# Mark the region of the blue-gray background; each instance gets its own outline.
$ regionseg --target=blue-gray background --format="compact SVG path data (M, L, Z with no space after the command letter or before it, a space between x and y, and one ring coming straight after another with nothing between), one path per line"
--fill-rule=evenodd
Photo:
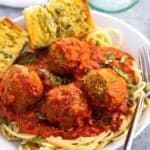
M140 0L140 2L135 6L129 10L121 13L115 14L112 15L122 19L136 28L143 33L146 37L150 39L150 0ZM140 136L138 136L134 142L132 150L150 150L150 126L144 130ZM8 16L13 19L14 18L20 16L22 13L22 9L10 8L2 6L0 6L0 17L7 16ZM123 148L121 148L117 150L121 150ZM2 150L1 147L0 150Z

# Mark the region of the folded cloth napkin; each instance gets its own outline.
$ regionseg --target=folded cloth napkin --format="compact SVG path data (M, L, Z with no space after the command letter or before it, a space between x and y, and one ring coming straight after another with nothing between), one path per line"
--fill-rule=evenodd
M0 5L9 6L11 7L22 8L30 6L39 4L43 4L49 0L0 0Z

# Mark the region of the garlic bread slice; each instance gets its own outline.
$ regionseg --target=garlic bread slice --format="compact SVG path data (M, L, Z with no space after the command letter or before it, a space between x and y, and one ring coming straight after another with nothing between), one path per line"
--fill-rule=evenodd
M23 13L25 21L26 28L28 32L29 40L29 44L32 49L36 49L48 46L48 45L56 39L56 25L53 18L52 18L51 14L50 14L41 6L35 6L27 8L23 11Z
M0 20L0 75L14 62L19 55L25 44L27 40L27 35L25 31L15 23L8 18L6 17L5 17Z
M82 37L86 35L88 33L95 27L91 17L87 2L86 0L50 0L45 6L45 7L49 13L53 15L54 18L57 25L57 37L66 37L71 36L78 37Z

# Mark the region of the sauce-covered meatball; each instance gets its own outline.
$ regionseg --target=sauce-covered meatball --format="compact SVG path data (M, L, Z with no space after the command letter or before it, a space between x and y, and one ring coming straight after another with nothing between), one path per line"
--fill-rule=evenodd
M87 121L90 117L90 113L87 106L85 99L83 98L82 91L76 87L75 88L74 84L68 84L70 85L66 85L55 88L49 91L46 96L47 99L45 107L46 115L50 123L51 123L63 129L66 129L74 127L79 127L84 125L85 121Z
M86 76L83 77L83 88L88 99L87 99L90 106L94 107L92 108L104 107L108 109L109 111L113 111L119 107L127 98L127 85L124 79L123 79L114 72L113 70L109 69L100 69L102 70L97 70L89 72Z
M0 87L1 93L0 97L4 104L8 106L13 106L15 110L16 111L21 112L19 111L24 111L28 106L33 104L37 102L40 98L42 96L43 90L43 86L41 81L38 75L35 71L29 71L25 66L19 65L12 65L3 75L3 77L1 81L1 85Z
M50 63L49 61L51 71L57 74L62 75L72 75L76 68L82 63L82 64L88 60L89 58L89 47L87 43L76 38L64 38L59 40L53 45L53 46L49 53L49 57Z

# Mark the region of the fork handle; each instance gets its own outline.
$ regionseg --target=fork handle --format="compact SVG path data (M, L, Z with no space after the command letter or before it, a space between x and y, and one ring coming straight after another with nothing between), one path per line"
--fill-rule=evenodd
M132 119L131 124L129 128L127 136L125 142L123 149L124 150L131 150L131 148L134 136L135 131L137 126L138 120L141 114L142 110L142 105L145 98L146 97L149 95L145 94L143 95L142 95L138 101L134 114Z

